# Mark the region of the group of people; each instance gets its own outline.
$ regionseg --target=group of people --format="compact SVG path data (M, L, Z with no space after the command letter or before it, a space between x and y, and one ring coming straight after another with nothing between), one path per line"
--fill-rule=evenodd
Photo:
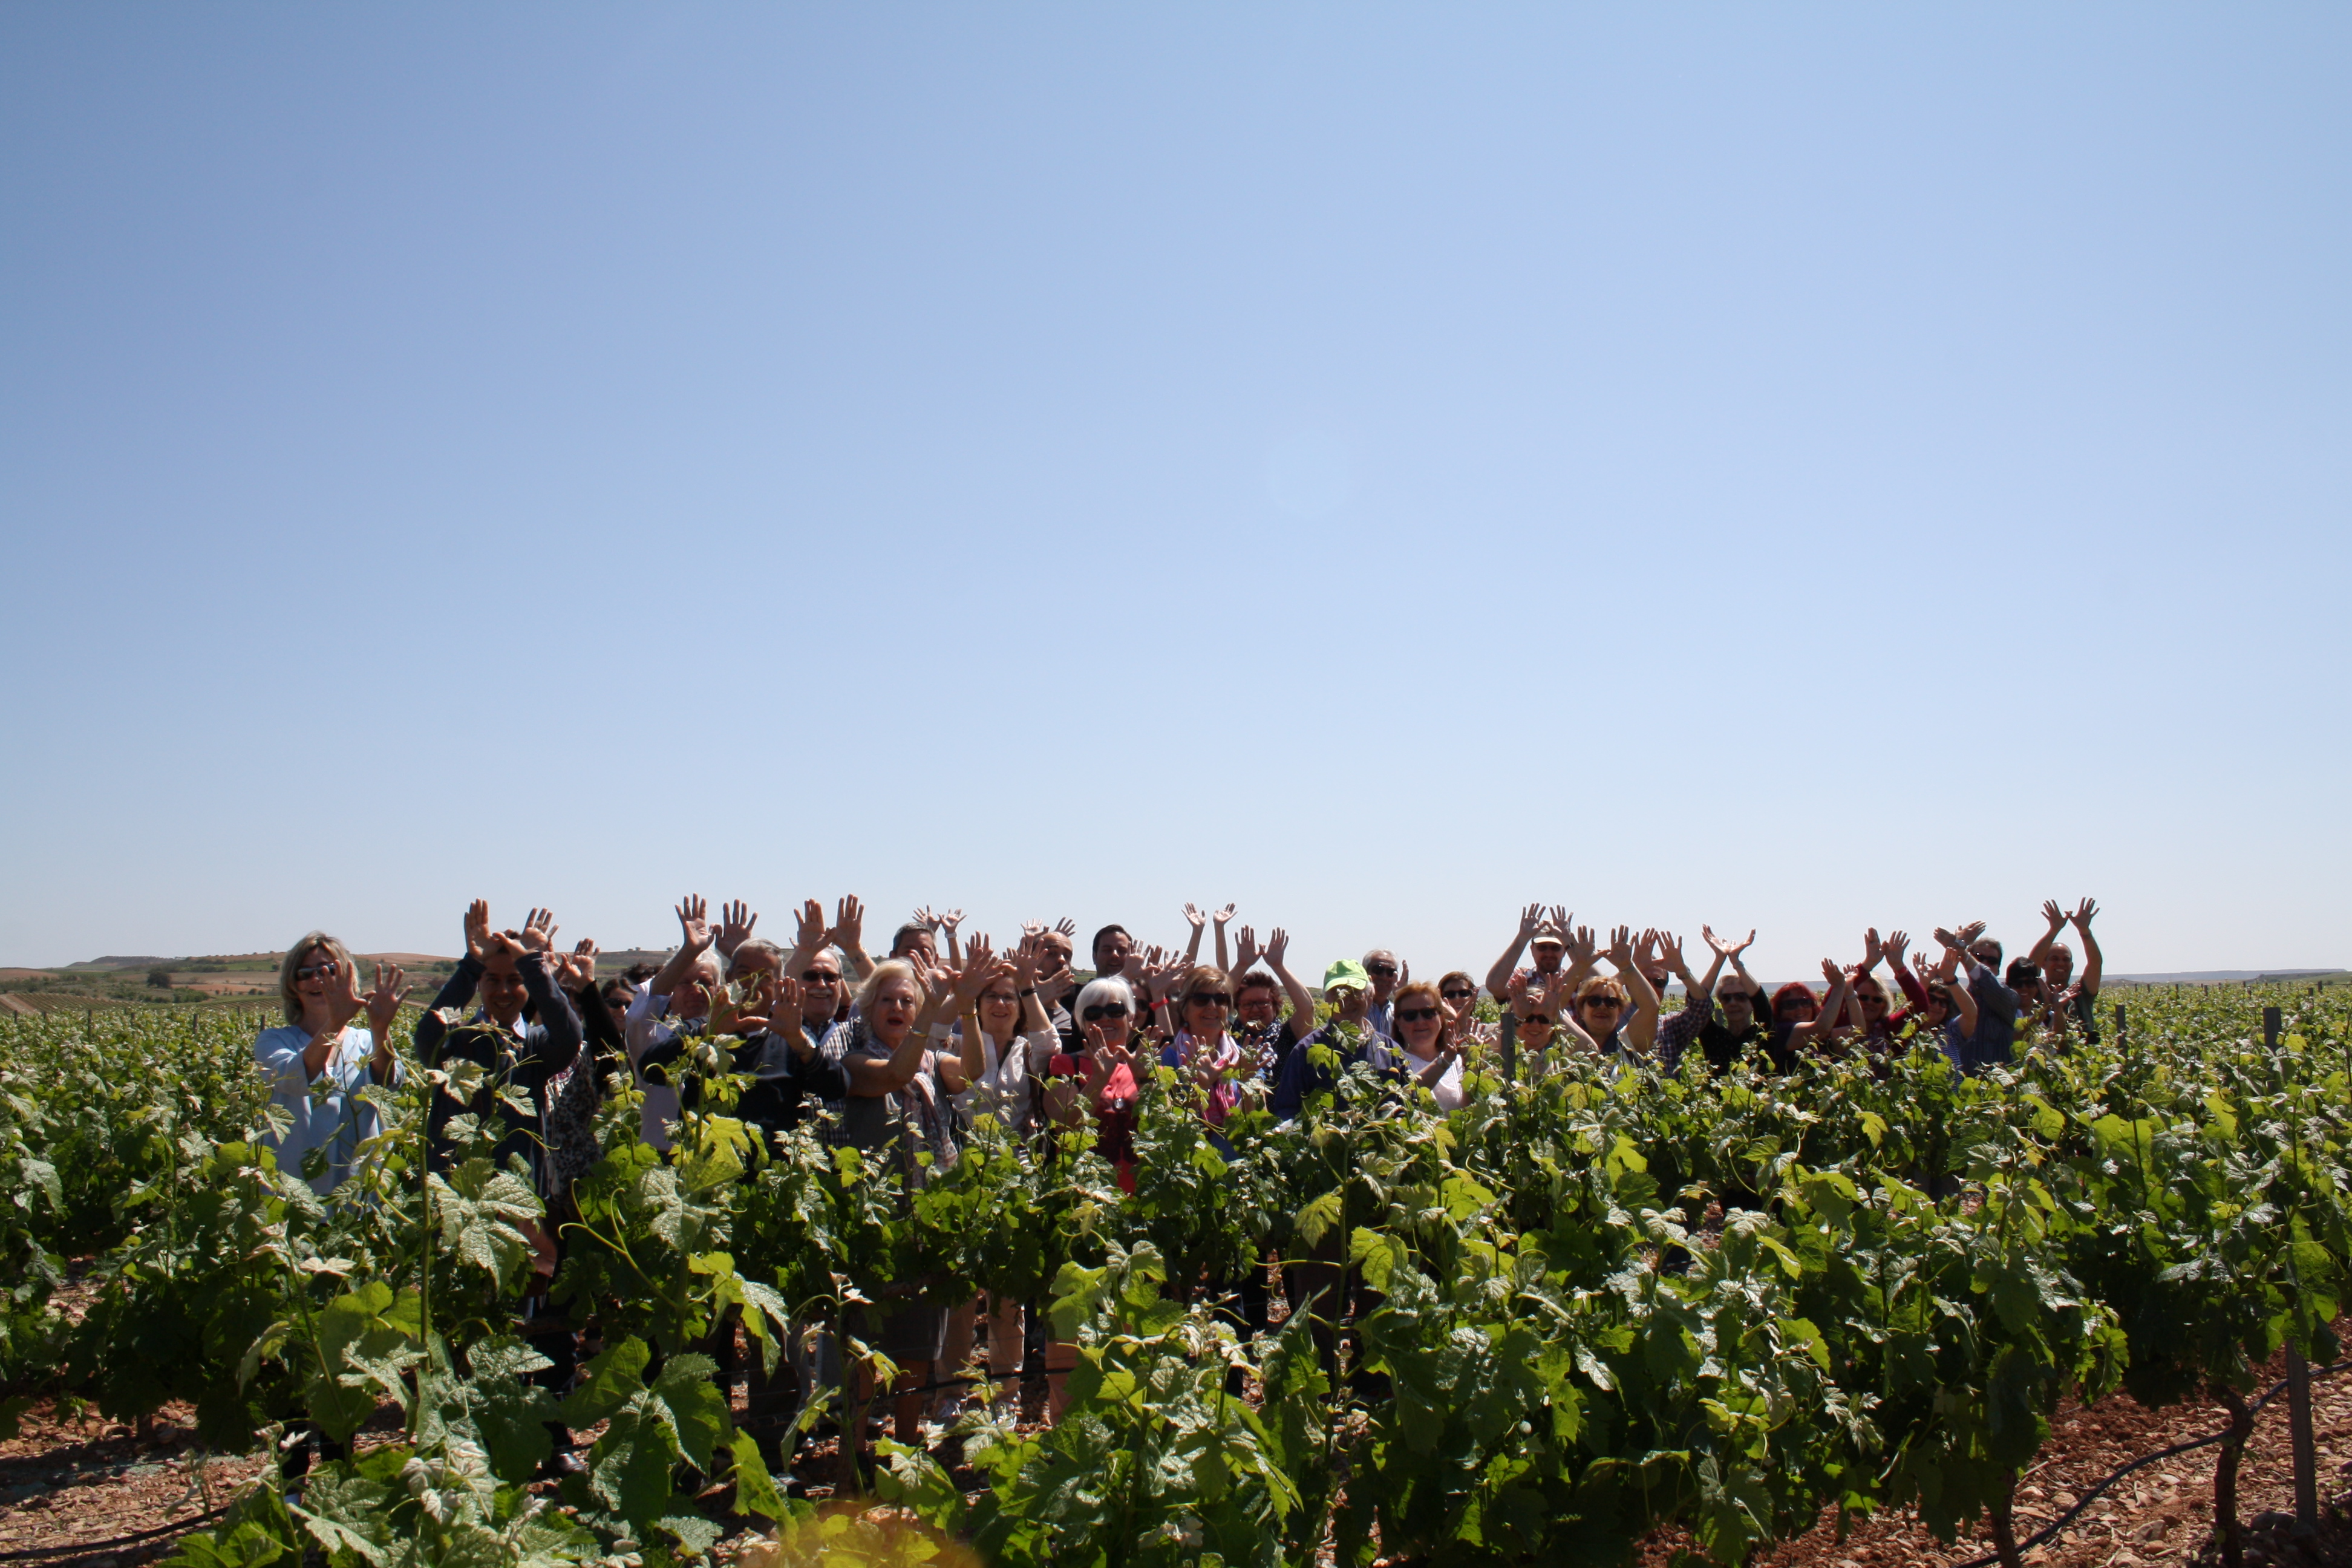
M828 1142L898 1163L910 1184L948 1165L982 1115L1016 1138L1083 1128L1125 1186L1134 1184L1136 1108L1164 1066L1214 1133L1245 1105L1292 1119L1349 1063L1427 1091L1441 1110L1462 1104L1465 1063L1526 1079L1579 1057L1724 1071L1749 1058L1786 1073L1810 1054L1888 1051L1905 1037L1933 1042L1966 1073L2010 1060L2020 1047L2095 1036L2101 966L2093 901L2042 907L2048 928L2024 956L2010 962L1981 921L1935 931L1933 957L1901 932L1866 931L1860 963L1822 962L1822 989L1794 980L1766 992L1743 959L1755 935L1735 942L1701 928L1711 961L1695 974L1673 933L1617 927L1604 942L1559 906L1529 905L1482 984L1462 970L1422 981L1388 948L1329 963L1314 990L1289 966L1287 932L1231 926L1235 910L1183 909L1191 937L1180 946L1144 945L1116 922L1094 932L1087 974L1075 969L1075 922L1030 922L1010 946L963 931L961 910L919 910L894 930L881 959L867 952L859 900L803 904L789 948L756 934L757 913L690 897L676 907L681 941L663 963L599 979L593 942L562 950L547 910L499 931L479 900L464 914L465 952L415 1031L417 1062L433 1068L478 1063L465 1101L445 1089L428 1112L431 1161L452 1158L451 1121L469 1110L498 1163L520 1158L549 1208L534 1264L544 1280L558 1265L572 1184L597 1163L596 1110L625 1085L642 1090L641 1136L662 1151L718 1076L733 1074L741 1090L730 1113L772 1135L806 1127ZM376 1129L363 1089L403 1081L390 1031L408 984L398 966L378 963L370 988L343 942L314 931L288 951L279 977L286 1025L263 1031L255 1050L292 1123L278 1139L279 1163L330 1194ZM991 1380L1044 1366L1052 1403L1075 1352L1022 1327L1021 1303L987 1302L950 1310L907 1305L868 1327L911 1391L963 1364L982 1322ZM1231 1282L1245 1331L1265 1325L1264 1272ZM575 1352L564 1331L543 1335L552 1380L570 1376ZM917 1441L924 1401L910 1393L898 1402L900 1440ZM863 1431L862 1392L843 1428ZM2083 944L2082 966L2063 936L2071 924Z

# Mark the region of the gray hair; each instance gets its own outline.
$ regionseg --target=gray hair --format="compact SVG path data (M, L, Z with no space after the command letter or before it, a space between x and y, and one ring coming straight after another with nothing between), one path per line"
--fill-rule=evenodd
M755 937L741 942L725 963L725 974L730 980L745 967L747 957L766 957L777 972L782 973L785 956L782 949L776 943L768 940Z

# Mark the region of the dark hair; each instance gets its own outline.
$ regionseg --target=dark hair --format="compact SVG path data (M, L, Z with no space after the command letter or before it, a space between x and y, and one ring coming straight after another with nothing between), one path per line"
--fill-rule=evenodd
M929 939L932 936L931 927L919 921L902 924L893 933L890 952L896 954L905 950L906 944L911 936L919 936Z
M1993 951L1994 956L1991 967L1998 967L2001 962L2005 950L1999 941L1989 937L1979 936L1977 941L1990 945ZM1971 951L1975 944L1970 943Z
M642 984L655 976L659 971L652 963L641 962L632 964L622 973L621 978L633 985Z
M1273 975L1265 973L1253 971L1240 977L1235 984L1235 994L1237 1002L1240 993L1261 986L1280 995L1281 986Z
M2012 989L2022 984L2039 984L2043 977L2040 966L2026 959L2012 962L2008 967L2005 984Z
M1099 951L1101 944L1109 935L1116 934L1129 937L1131 943L1132 936L1123 925L1113 923L1105 926L1097 931L1092 938L1089 950L1090 955Z
M633 989L631 983L624 978L615 978L605 981L598 989L599 998L609 1005L618 997L629 994Z

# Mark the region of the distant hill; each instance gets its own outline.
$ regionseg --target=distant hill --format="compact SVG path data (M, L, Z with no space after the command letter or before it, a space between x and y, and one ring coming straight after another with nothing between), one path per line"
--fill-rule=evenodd
M2107 979L2113 983L2146 984L2252 983L2260 984L2282 984L2299 981L2324 982L2352 974L2352 971L2338 968L2324 969L2263 971L2209 971L2109 975Z

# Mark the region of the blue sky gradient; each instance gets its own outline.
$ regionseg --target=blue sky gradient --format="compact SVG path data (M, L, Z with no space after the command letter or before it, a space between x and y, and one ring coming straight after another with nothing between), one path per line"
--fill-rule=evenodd
M2344 596L2352 477L2352 13L2339 6L1198 7L19 6L0 19L0 540L11 590L0 629L14 742L0 774L0 963L277 947L321 924L364 948L454 952L465 900L545 905L609 946L668 941L674 899L863 894L882 918L928 900L1002 934L1030 915L1176 937L1184 899L1288 927L1311 964L1384 942L1425 971L1485 965L1532 897L1600 921L1760 931L1762 971L1858 956L1861 928L1985 920L2023 942L2043 897L2099 896L2115 969L2352 964Z

